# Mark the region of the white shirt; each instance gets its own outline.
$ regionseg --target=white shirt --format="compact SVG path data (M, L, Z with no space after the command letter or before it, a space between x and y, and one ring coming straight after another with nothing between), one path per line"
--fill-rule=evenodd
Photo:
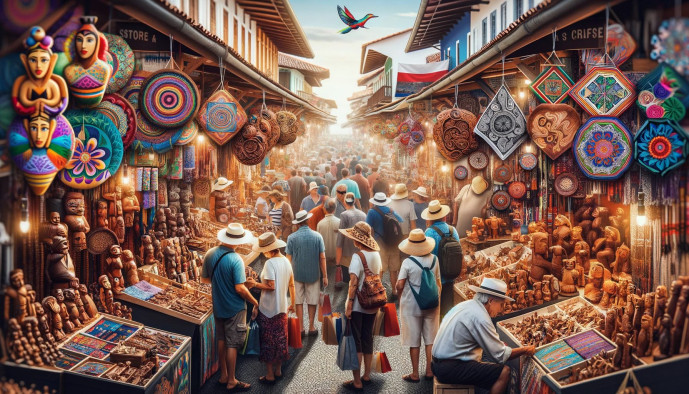
M255 211L257 215L258 216L264 218L268 215L270 208L267 202L264 198L259 196L256 201L255 207Z
M400 224L402 231L404 235L408 235L411 230L411 225L412 221L416 221L417 218L413 203L405 198L398 200L392 200L388 207L395 211L403 220Z
M332 214L328 214L318 223L317 228L318 233L320 233L323 238L325 246L325 254L327 259L335 259L336 255L337 239L339 233L340 219Z
M411 285L418 294L420 287L423 270L411 259L408 258L403 261L398 279L407 279L400 298L400 316L421 316L425 314L420 308L413 293L409 287ZM436 278L440 278L439 264L434 254L429 254L425 256L413 256L423 267L430 268L434 261L436 262L431 270Z
M365 276L364 268L359 256L356 252L352 257L349 268L349 273L358 277L358 290L361 290ZM372 271L373 274L380 274L382 264L379 252L360 251L363 253L367 263L368 268ZM360 312L370 314L376 314L379 308L367 309L362 308L358 300L358 295L355 293L353 304L352 311Z
M292 268L288 259L284 257L275 257L266 261L261 276L261 281L274 280L274 291L262 290L259 305L259 309L266 317L271 318L276 315L282 313L286 313L288 308L288 291L290 279L292 275Z
M432 356L441 359L457 359L467 361L480 361L484 350L488 352L494 360L504 364L509 358L513 350L500 341L497 331L484 305L474 299L471 299L460 303L453 307L445 316L441 323L432 348Z

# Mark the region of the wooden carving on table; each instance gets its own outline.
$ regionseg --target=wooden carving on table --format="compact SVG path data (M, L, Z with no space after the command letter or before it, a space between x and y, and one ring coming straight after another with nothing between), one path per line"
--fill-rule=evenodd
M638 357L644 357L652 355L653 343L653 336L652 317L647 315L643 315L641 322L641 329L638 334L636 348L636 352L635 352Z
M550 274L552 271L552 265L548 258L548 234L544 232L537 232L532 234L532 242L533 246L532 257L532 262L530 272L530 282L540 282L545 274Z
M485 218L485 223L490 231L490 238L492 239L496 239L500 236L499 232L503 219L499 218L495 216L492 216L486 219Z
M681 346L681 342L684 331L684 326L686 314L686 309L689 302L689 285L683 285L676 309L673 319L673 324L671 332L671 348L672 354L679 354Z
M165 211L161 208L156 211L154 225L156 232L160 232L163 237L167 234L167 221Z
M592 303L597 304L600 302L603 296L603 285L605 278L605 273L606 269L603 265L597 262L593 262L591 265L589 275L589 283L586 284L584 291L584 297Z
M595 241L593 248L593 253L596 253L596 257L599 262L604 265L607 269L611 268L611 264L615 259L615 250L620 246L619 241L619 232L615 227L609 226L605 226L604 238L600 238Z
M62 291L64 298L64 303L66 307L69 314L70 320L74 323L76 327L80 327L87 323L89 316L87 315L85 316L81 314L78 307L76 301L77 297L72 289L66 289ZM86 320L83 320L84 316Z
M71 247L74 251L79 252L86 249L86 235L90 230L89 224L84 215L85 211L85 207L84 194L77 192L68 192L65 198L65 214L66 212L65 222L69 229L70 235L70 241Z
M134 212L139 212L141 208L138 199L135 194L134 188L133 186L129 186L123 199L122 200L122 207L124 215L125 227L129 228L134 226Z
M11 318L15 318L19 323L23 322L25 317L31 315L29 308L34 309L31 303L28 291L24 282L24 274L22 269L13 269L10 274L10 285L5 287L4 292L4 317L6 321ZM35 309L33 314L35 316Z
M582 206L578 208L574 215L574 219L575 225L581 227L581 233L588 237L585 239L589 242L588 235L591 230L592 225L594 218L593 214L597 206L595 196L591 195L588 195L584 198Z
M69 288L71 282L75 280L75 269L69 250L69 244L66 238L61 236L54 236L51 247L51 252L47 258L47 277L51 285L51 289L64 289Z
M478 141L473 133L477 120L476 116L467 110L456 108L441 111L437 116L437 121L433 128L433 138L440 153L448 160L454 162L478 149Z
M190 211L192 204L193 193L191 190L191 184L186 184L180 193L180 202L181 212L183 215L184 219L188 221L190 217Z
M109 228L117 233L115 230L117 227L117 217L123 217L122 198L122 189L118 184L113 192L103 193L103 198L108 199L108 204Z
M543 279L548 282L549 289L552 299L557 299L559 296L561 290L560 287L560 282L558 278L553 275L544 275Z
M107 275L101 275L98 280L99 286L99 300L102 308L105 312L113 315L115 311L114 306L114 295L112 290L112 286L109 280Z
M486 234L485 233L485 227L484 220L479 217L472 217L472 230L467 232L467 237L471 240L477 242L481 240L485 239Z
M72 319L67 308L65 304L65 299L63 291L60 289L53 289L51 293L52 297L56 300L59 310L59 313L63 323L64 331L68 334L72 332L76 329L81 327L81 322L77 320Z
M580 287L585 287L585 282L584 273L589 271L590 267L590 248L588 244L584 241L578 241L574 246L574 252L575 266L578 271L582 273L578 280L577 285Z
M571 106L564 104L540 104L531 113L527 122L527 129L534 143L549 156L553 161L571 148L575 136L581 124L580 117L576 110Z
M626 303L630 281L625 279L621 279L619 282L618 290L616 299L614 305L621 307L625 307Z
M120 294L125 288L125 282L122 273L123 265L121 257L122 255L122 248L118 245L111 245L106 261L106 269L108 278L114 294Z
M553 241L554 245L559 245L563 247L567 255L571 255L575 246L572 242L572 225L570 221L566 216L562 215L557 215L554 220Z
M52 296L48 296L43 299L42 304L45 311L50 322L51 332L57 341L61 341L65 337L64 326L61 315L61 310L59 305L56 299Z
M661 328L660 332L658 336L658 354L654 355L654 360L657 361L665 359L672 355L671 343L671 339L672 317L666 312L661 320Z
M612 278L615 280L619 280L623 279L632 280L631 273L630 248L623 244L617 248L615 255L615 261L610 264L612 271Z
M131 286L139 282L138 274L137 269L137 265L135 260L134 255L131 250L124 250L122 253L123 263L123 267L125 274L125 282L126 286Z
M654 309L653 316L653 326L654 330L659 331L661 327L661 323L662 317L666 311L667 295L667 286L660 285L656 288Z
M597 206L593 211L593 221L592 219L590 230L587 234L587 242L593 247L595 247L595 243L598 239L606 237L605 230L610 224L610 213L607 207ZM620 238L618 231L617 237L618 243Z
M578 291L577 287L580 276L583 276L583 272L581 272L576 268L574 259L566 259L562 277L561 290L561 294L565 296L574 296L578 295Z
M550 250L552 258L551 263L552 267L551 269L554 276L560 280L562 279L562 273L564 265L563 263L568 257L566 250L562 246L558 245L550 246Z
M615 297L618 291L618 284L611 280L605 280L603 284L603 294L599 304L603 308L609 308L615 300Z
M83 16L80 21L82 25L76 33L75 40L76 57L70 64L65 67L64 73L74 104L80 107L94 107L100 103L104 95L113 70L107 59L108 42L103 34L99 32L95 26L98 17L90 16Z
M584 241L582 235L582 228L579 226L574 226L573 228L572 226L571 243L576 246L576 243L580 241Z

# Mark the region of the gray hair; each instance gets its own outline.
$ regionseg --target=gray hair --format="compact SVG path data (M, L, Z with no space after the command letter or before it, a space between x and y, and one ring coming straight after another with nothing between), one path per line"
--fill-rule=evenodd
M477 293L474 295L474 299L475 299L482 304L486 304L492 299L498 301L502 301L501 297L497 297L484 293Z
M324 204L324 206L326 213L331 214L335 212L336 208L336 200L333 198L329 198Z

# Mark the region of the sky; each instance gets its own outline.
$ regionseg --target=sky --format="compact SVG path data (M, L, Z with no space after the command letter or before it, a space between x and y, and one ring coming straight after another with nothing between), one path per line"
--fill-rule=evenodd
M420 0L290 0L291 5L307 37L315 55L314 59L303 59L309 62L330 69L330 78L322 82L322 87L314 89L314 93L322 97L335 100L339 108L332 112L337 116L337 124L330 127L332 133L339 133L341 126L346 120L346 116L350 111L347 99L355 91L363 89L355 84L360 75L359 71L362 44L393 33L413 27L420 2ZM379 16L368 21L366 25L367 29L358 29L343 35L337 32L346 26L340 19L337 12L337 5L344 6L358 19L369 13ZM348 133L349 129L343 131Z

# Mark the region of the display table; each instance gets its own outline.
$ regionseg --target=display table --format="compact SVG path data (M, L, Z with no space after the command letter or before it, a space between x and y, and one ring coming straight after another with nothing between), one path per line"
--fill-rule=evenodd
M36 385L36 389L42 390L43 387L47 387L49 392L61 392L62 387L63 371L52 367L34 367L23 364L17 364L10 361L0 362L0 375L8 380L12 379L17 382L25 382Z
M503 236L505 237L493 238L495 239L488 238L482 241L477 241L471 240L467 237L461 238L460 243L465 254L467 253L471 253L504 243L512 240L511 236Z

